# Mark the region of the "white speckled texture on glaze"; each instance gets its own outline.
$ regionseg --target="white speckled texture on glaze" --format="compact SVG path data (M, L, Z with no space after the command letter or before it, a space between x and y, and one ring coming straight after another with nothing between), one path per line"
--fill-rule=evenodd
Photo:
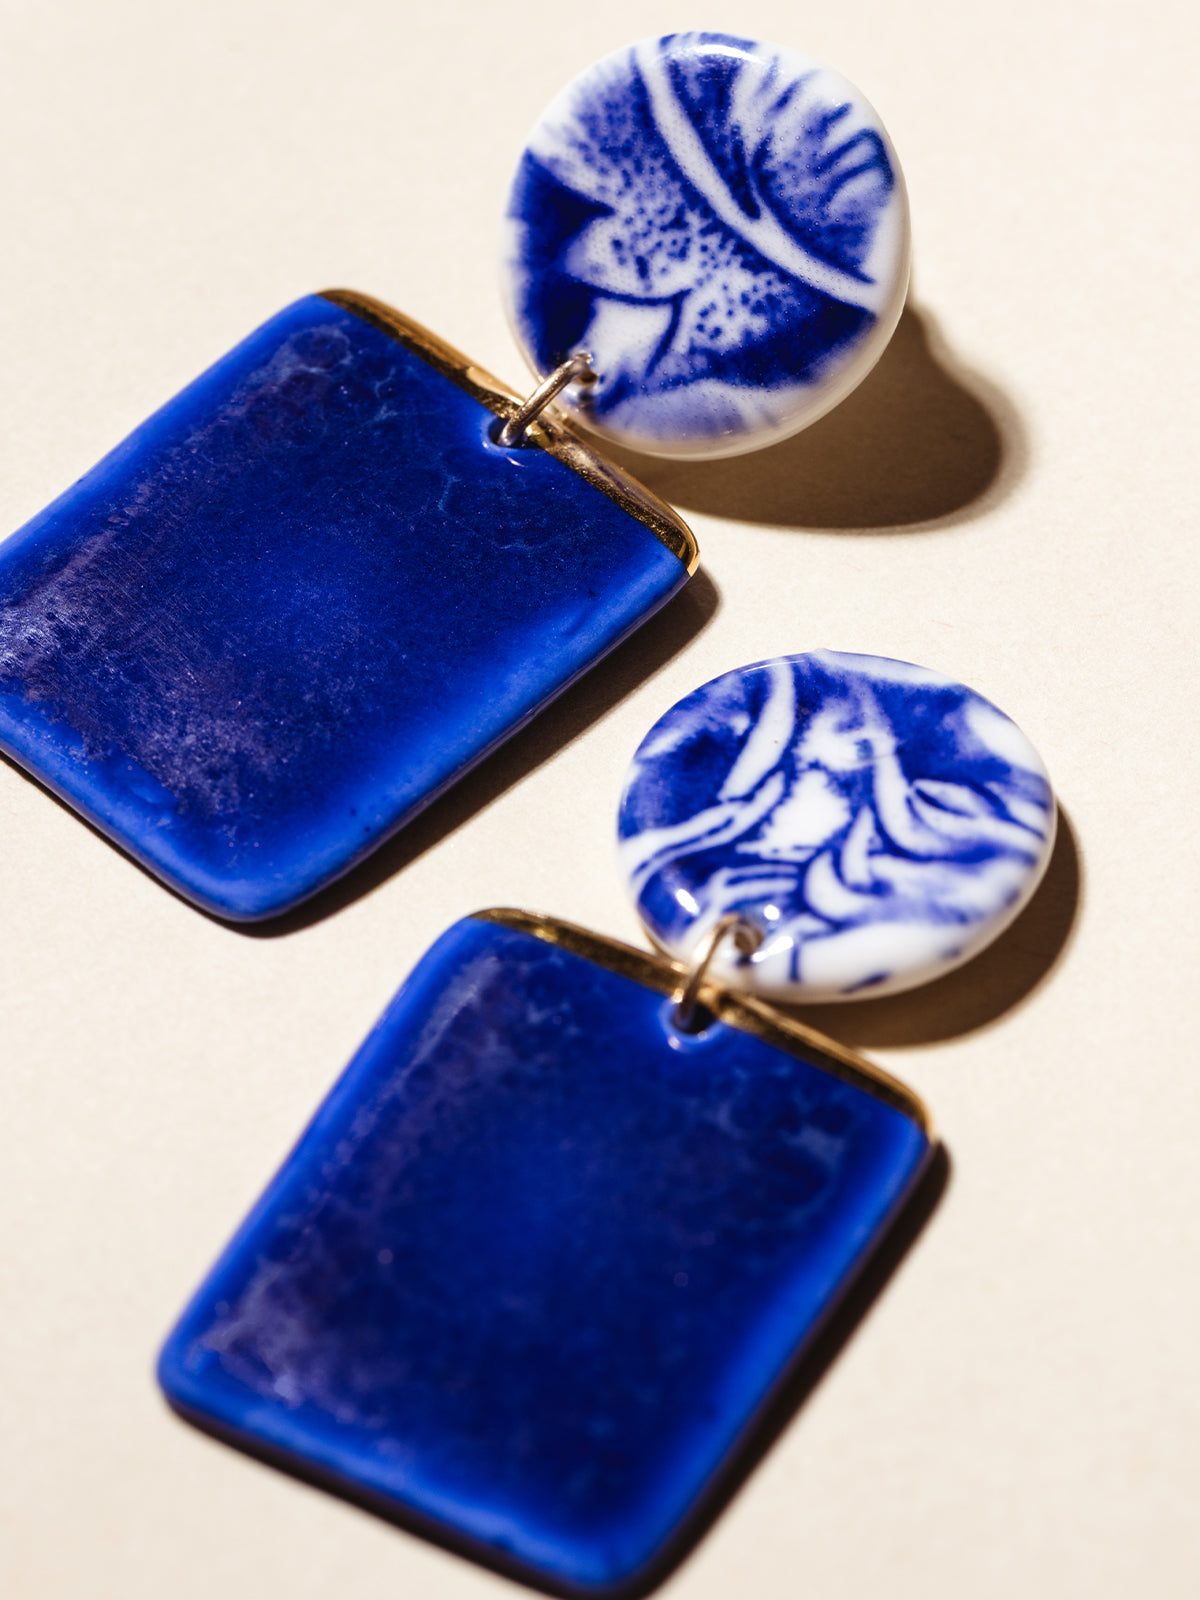
M619 860L643 920L656 943L685 960L706 932L726 911L743 911L765 936L749 960L723 945L712 970L721 981L779 999L822 1001L886 995L932 979L974 955L1006 928L1037 887L1052 850L1056 812L1049 780L1036 751L1013 722L977 692L931 671L884 658L819 650L734 670L693 692L659 719L634 757L619 810Z
M532 134L510 192L503 281L515 332L534 371L544 376L578 349L591 353L600 382L566 390L563 400L594 430L646 453L670 456L734 454L773 442L816 420L857 384L882 353L903 307L909 264L908 206L902 176L886 132L867 100L842 76L791 49L707 33L687 33L644 42L614 53L585 71L551 104Z

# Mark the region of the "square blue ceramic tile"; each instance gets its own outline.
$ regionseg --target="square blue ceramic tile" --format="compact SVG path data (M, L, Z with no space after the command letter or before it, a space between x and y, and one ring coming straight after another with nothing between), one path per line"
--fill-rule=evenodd
M509 912L460 921L423 957L211 1274L165 1346L159 1376L174 1406L203 1426L553 1592L612 1594L653 1570L892 1219L931 1151L920 1103L813 1046L720 1020L690 1039L672 1031L667 965L565 927Z
M309 296L275 317L149 420L68 492L0 548L0 747L184 895L229 918L263 918L290 907L353 865L653 613L684 583L695 550L678 519L569 443L504 451L490 443L501 393L454 351L374 301Z

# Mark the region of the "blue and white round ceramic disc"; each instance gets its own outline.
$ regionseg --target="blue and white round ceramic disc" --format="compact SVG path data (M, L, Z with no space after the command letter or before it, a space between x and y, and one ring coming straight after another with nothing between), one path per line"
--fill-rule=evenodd
M689 33L644 42L610 55L583 73L551 104L530 138L509 198L504 284L514 329L534 372L545 377L578 350L590 353L600 382L566 390L563 399L589 427L629 447L661 456L721 456L764 446L809 424L844 397L879 358L901 313L909 271L908 208L902 176L887 134L871 106L847 79L793 50L717 34Z
M931 980L978 952L1012 922L1046 870L1055 832L1055 803L1045 770L1034 748L1012 721L978 693L927 669L879 657L822 651L757 664L722 675L679 702L650 731L634 758L620 807L620 860L643 921L658 945L685 962L708 929L727 911L742 911L765 935L749 961L724 942L712 969L717 980L779 999L822 1001L883 995Z

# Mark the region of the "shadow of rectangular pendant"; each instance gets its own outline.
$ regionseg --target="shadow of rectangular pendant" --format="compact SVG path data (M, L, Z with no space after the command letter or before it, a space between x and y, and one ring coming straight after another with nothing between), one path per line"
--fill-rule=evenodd
M716 1019L701 1034L682 1036L670 1025L677 971L667 962L544 917L493 910L455 924L420 961L182 1317L161 1355L159 1378L174 1408L206 1430L551 1594L610 1596L640 1591L672 1561L725 1471L900 1210L932 1153L928 1119L917 1097L860 1058L747 1000L703 990Z
M526 448L500 450L490 436L518 398L431 333L367 297L336 290L301 300L263 326L143 425L68 492L0 547L0 747L175 889L224 918L261 919L285 911L349 869L620 642L682 586L698 560L694 539L670 509L547 418L533 427Z

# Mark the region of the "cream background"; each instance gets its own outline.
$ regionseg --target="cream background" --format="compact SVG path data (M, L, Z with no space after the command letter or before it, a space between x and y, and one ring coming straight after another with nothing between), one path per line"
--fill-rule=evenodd
M460 913L499 902L542 908L636 941L613 861L611 823L625 762L649 724L690 687L742 662L817 645L900 656L967 680L1011 713L1038 745L1057 783L1081 861L1075 917L1070 844L1003 949L926 996L848 1009L831 1023L930 1099L953 1164L941 1205L794 1422L665 1592L672 1600L1188 1596L1200 1591L1200 1397L1197 1390L1200 1095L1196 1062L1195 352L1195 7L1180 0L794 3L618 0L595 6L216 0L194 7L135 0L0 0L0 529L14 529L215 356L296 294L340 282L386 297L518 384L524 380L499 309L493 252L499 209L524 133L553 93L589 59L644 34L700 24L786 42L836 64L877 104L906 166L915 221L914 313L865 389L803 438L755 461L648 471L697 529L707 578L326 905L324 918L269 938L220 927L169 895L10 766L0 765L0 1159L3 1251L0 1592L27 1600L304 1600L323 1595L488 1600L514 1587L209 1441L168 1415L149 1376L158 1340L385 1001L430 939Z

